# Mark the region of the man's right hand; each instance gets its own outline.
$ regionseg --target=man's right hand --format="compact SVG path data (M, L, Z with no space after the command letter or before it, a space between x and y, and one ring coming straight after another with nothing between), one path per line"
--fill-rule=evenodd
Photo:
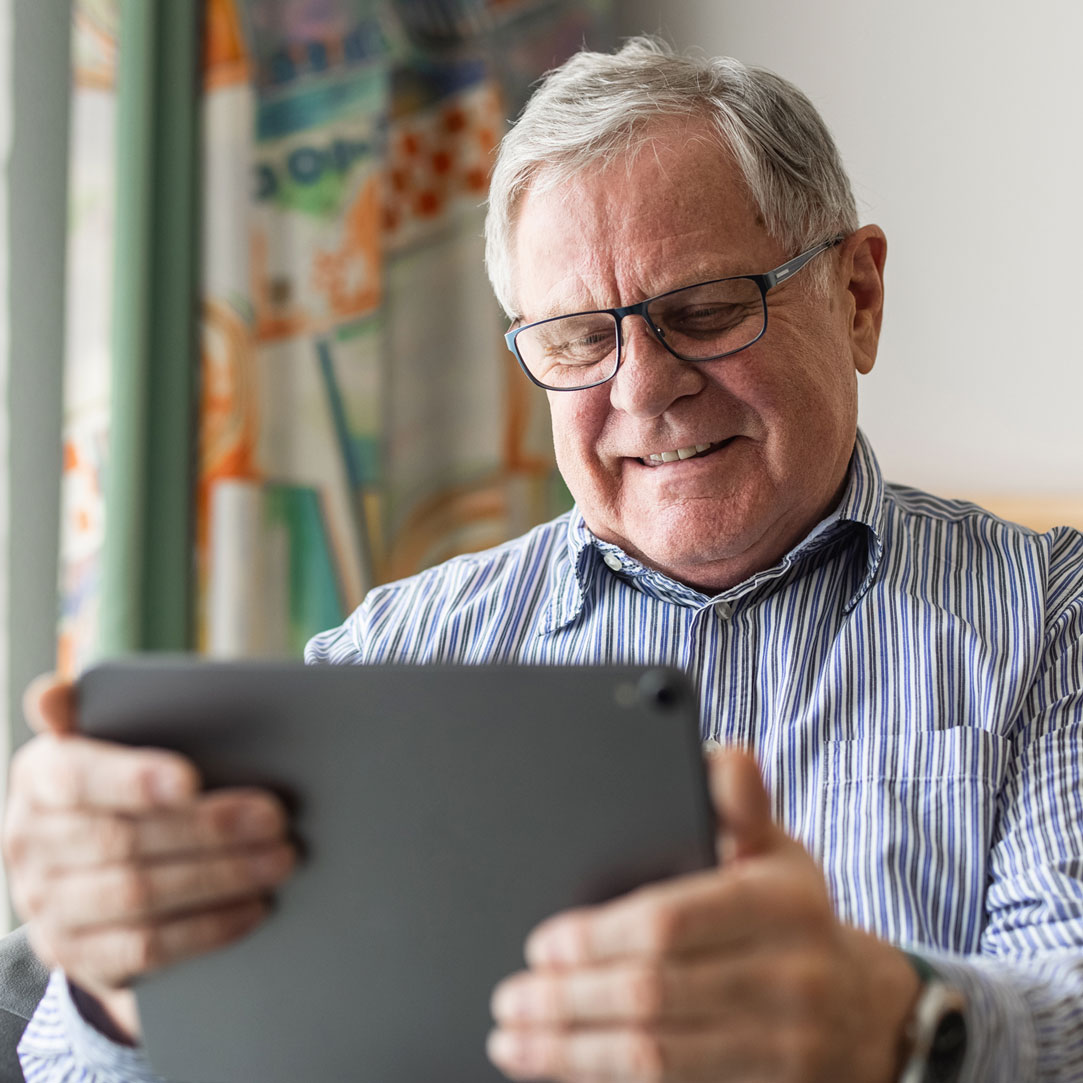
M140 1036L134 998L126 987L141 974L223 945L254 928L266 916L268 893L290 874L295 860L284 809L272 795L258 790L222 790L203 795L195 767L180 755L161 750L128 748L76 735L73 686L50 676L32 682L23 701L28 722L39 734L18 751L12 763L2 842L12 900L26 922L32 947L47 965L61 967L72 981L99 1001L117 1027L134 1040Z

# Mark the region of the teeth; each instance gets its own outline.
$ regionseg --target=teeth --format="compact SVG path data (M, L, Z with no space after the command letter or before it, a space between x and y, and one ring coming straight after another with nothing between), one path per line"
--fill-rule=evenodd
M654 453L649 456L651 461L666 463L690 458L709 449L711 445L707 444L698 444L691 446L661 453Z

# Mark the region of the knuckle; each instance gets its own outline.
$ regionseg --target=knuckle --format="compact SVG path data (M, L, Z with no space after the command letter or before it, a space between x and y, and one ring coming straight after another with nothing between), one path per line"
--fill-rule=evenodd
M188 876L187 891L192 895L204 900L215 899L233 894L249 885L246 876L249 870L244 860L238 857L223 857L203 859L193 865Z
M124 860L134 858L138 853L138 831L136 823L131 817L117 816L109 816L101 819L94 829L93 844L101 856L107 860Z
M750 879L748 867L742 863L729 868L729 880L727 886L727 890L736 913L750 910L754 913L763 908L764 901L759 894L759 886Z
M832 972L826 962L817 957L803 959L793 967L789 983L795 999L800 1004L820 1006L825 1003L834 985Z
M75 807L79 804L82 791L82 780L80 766L72 757L64 755L55 755L47 766L49 789L57 805L65 807Z
M158 968L165 963L162 937L154 926L141 926L130 930L123 934L124 942L117 954L126 977L133 976Z
M656 1035L637 1031L628 1036L628 1065L631 1077L649 1083L660 1083L667 1078L668 1066L668 1059L665 1046Z
M646 947L651 954L663 955L672 950L679 940L683 922L683 915L679 908L669 905L659 905L648 911L645 921Z
M644 967L633 972L628 983L628 993L632 1015L637 1021L653 1021L663 1017L667 1000L667 987L663 973L656 967Z
M570 988L566 982L556 975L548 974L537 977L532 984L537 1003L547 1019L556 1020L563 1020L574 1014L576 1006Z
M572 1042L559 1040L546 1042L541 1050L545 1063L546 1079L550 1079L555 1083L561 1083L575 1078L575 1057L571 1048Z
M129 916L144 914L150 909L154 897L153 884L149 874L144 869L137 867L128 867L120 875L115 894L117 908Z

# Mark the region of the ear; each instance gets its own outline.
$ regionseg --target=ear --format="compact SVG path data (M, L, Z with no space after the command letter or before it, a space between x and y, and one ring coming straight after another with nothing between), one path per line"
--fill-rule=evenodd
M839 273L845 285L849 302L849 332L855 369L862 374L867 374L873 367L876 357L882 317L884 292L883 275L887 249L886 237L878 226L868 224L846 238L841 255Z

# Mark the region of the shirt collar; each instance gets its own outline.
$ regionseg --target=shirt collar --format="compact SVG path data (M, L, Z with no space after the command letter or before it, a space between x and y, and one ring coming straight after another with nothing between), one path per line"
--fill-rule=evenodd
M868 440L859 428L850 465L847 487L838 510L839 521L853 523L865 528L867 544L866 559L866 576L845 607L845 612L850 612L872 585L880 569L884 552L884 481L878 461Z
M575 621L583 612L594 576L618 573L636 580L639 588L661 600L689 607L707 604L711 598L652 569L645 567L617 546L594 537L576 506L567 517L566 547L568 559L555 561L550 576L550 602L543 614L538 634L550 634ZM845 606L846 613L852 610L874 582L883 558L884 484L879 464L867 439L859 429L849 467L846 487L839 505L773 567L763 570L717 597L740 596L785 573L795 563L835 542L841 532L863 527L867 540L865 577Z

